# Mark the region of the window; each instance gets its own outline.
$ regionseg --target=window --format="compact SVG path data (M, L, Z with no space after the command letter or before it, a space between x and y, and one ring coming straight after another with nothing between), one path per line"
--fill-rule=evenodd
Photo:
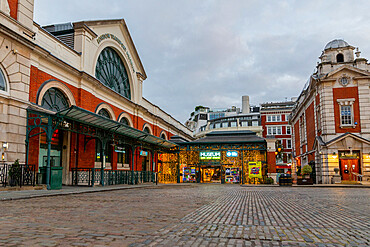
M223 122L222 124L222 128L227 128L228 126L228 122Z
M210 113L209 116L209 120L213 120L219 118L225 117L225 113Z
M282 127L280 126L270 126L268 127L267 128L267 135L281 135L282 133Z
M164 133L162 133L160 137L161 138L165 140L167 139Z
M120 123L121 123L125 125L130 126L128 119L124 117L122 117L120 121Z
M0 70L0 90L5 91L7 90L6 85L5 77L1 69Z
M237 127L237 122L236 121L232 121L231 123L230 121L230 127Z
M42 107L49 110L56 112L61 111L68 108L69 106L67 99L64 95L59 89L55 88L49 88L45 93L42 99L41 106Z
M351 106L349 105L342 105L341 108L341 125L352 125L352 113Z
M102 116L109 119L111 118L109 113L105 108L104 110L103 108L99 110L98 115Z
M126 69L119 55L111 47L107 47L99 55L96 67L96 78L106 86L125 97L131 99L130 85Z
M289 135L291 134L291 127L290 126L286 126L286 134Z
M146 126L143 130L144 132L150 134L150 129L147 127Z
M317 123L317 129L320 130L321 130L321 116L320 107L317 107L316 115Z
M291 139L287 139L287 148L290 149L292 148L292 143Z
M116 150L117 156L117 163L124 164L129 164L129 159L128 150L131 150L125 146L121 147L122 146L118 146L118 148L116 148L120 151L118 153Z
M339 53L338 55L337 53L336 60L337 58L337 63L344 62L344 58L343 54Z
M242 127L247 127L248 125L248 121L242 121L241 124Z
M280 122L281 120L281 115L268 115L267 118L267 122Z
M353 113L353 106L355 99L353 98L348 98L346 99L337 99L338 104L339 102L340 118L340 123L341 127L352 126L354 126Z
M221 123L219 122L215 124L215 128L220 128L221 127Z
M300 139L303 144L305 141L305 115L302 115L300 118Z
M102 162L101 151L102 153L102 145L100 140L96 139L95 142L96 155L95 160L97 162ZM105 160L108 164L109 163L111 162L112 146L108 142L106 143L105 156L106 157Z
M252 126L259 126L259 122L257 121L252 121Z

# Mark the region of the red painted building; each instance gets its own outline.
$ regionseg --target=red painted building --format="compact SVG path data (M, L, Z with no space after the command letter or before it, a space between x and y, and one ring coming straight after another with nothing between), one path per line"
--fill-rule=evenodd
M268 144L267 160L268 166L268 171L270 174L281 173L291 173L292 153L292 130L290 125L288 122L288 117L290 114L295 103L294 101L286 101L284 102L275 102L265 103L261 104L261 124L263 128L263 132L262 133Z
M368 180L370 175L370 91L369 86L370 80L369 65L366 59L360 57L360 51L343 40L333 40L326 45L320 57L315 73L311 76L300 95L291 115L290 122L292 124L294 136L293 140L294 152L294 173L299 172L302 166L309 165L314 169L311 175L315 183L337 183L343 180Z

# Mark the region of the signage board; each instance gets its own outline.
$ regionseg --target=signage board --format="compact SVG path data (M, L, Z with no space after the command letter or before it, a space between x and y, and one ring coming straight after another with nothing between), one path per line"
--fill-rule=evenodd
M125 153L125 147L118 146L114 146L114 151L120 153Z
M262 178L262 165L260 161L256 162L249 162L248 167L249 168L248 170L249 178Z
M146 151L141 150L140 153L141 156L148 156L148 152Z
M219 160L221 157L221 152L219 151L203 151L199 152L199 154L200 160Z
M227 151L226 154L227 157L238 157L238 151Z

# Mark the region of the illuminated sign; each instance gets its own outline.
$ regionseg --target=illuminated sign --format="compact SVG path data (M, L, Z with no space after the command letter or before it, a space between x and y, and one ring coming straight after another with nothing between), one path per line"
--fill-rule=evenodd
M238 157L238 152L236 151L227 151L226 154L227 157Z
M202 151L204 152L199 152L199 156L201 160L220 159L221 157L221 152L217 151Z
M258 162L249 162L248 166L249 168L248 175L249 173L249 178L262 178L262 165L260 161Z
M141 150L140 153L141 156L148 156L148 152L146 151Z

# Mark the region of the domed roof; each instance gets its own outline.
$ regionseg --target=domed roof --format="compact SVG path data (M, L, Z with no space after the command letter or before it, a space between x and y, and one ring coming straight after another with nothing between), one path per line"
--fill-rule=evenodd
M342 39L336 39L331 41L325 46L324 50L336 48L341 48L350 46L347 42Z

